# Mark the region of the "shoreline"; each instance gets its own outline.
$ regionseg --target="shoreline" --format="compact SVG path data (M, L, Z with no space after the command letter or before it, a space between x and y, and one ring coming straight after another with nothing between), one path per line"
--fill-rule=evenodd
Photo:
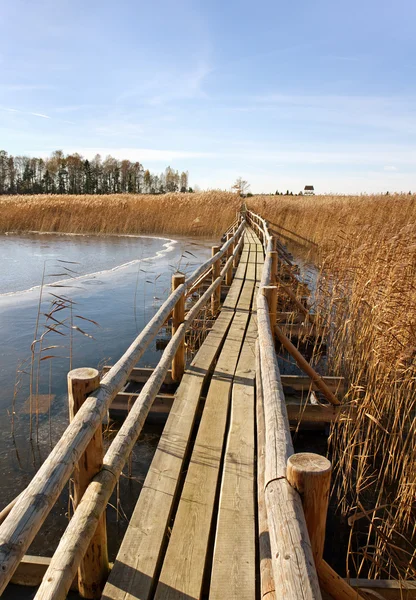
M153 255L143 258L139 258L126 262L120 264L113 267L96 271L85 273L78 276L59 280L53 282L53 286L57 286L84 280L87 278L91 278L112 273L130 266L144 262L149 262L163 257L173 250L178 241L172 238L157 236L113 234L100 234L96 235L72 233L38 232L33 231L22 233L9 232L1 235L15 235L19 236L27 234L34 235L47 235L68 236L97 237L126 237L130 238L160 240L166 242L162 245L162 249L157 251ZM14 297L41 289L46 284L40 284L24 289L0 293L0 299ZM58 261L61 259L53 259Z

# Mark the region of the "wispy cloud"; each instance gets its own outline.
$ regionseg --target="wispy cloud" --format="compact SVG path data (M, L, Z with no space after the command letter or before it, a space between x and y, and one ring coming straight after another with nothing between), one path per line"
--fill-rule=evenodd
M159 72L158 75L138 85L128 89L118 96L117 101L120 102L135 98L141 98L145 104L153 106L159 106L167 104L173 101L201 98L206 97L206 93L203 88L203 84L205 80L213 70L211 66L204 62L200 62L193 70L186 72Z
M33 112L27 114L29 114L46 119L51 119L51 117L50 116L39 113L31 113Z
M0 111L1 110L8 112L16 113L20 114L33 116L38 117L45 119L51 119L51 117L42 113L38 113L29 111L24 111L16 109L5 107L0 107Z

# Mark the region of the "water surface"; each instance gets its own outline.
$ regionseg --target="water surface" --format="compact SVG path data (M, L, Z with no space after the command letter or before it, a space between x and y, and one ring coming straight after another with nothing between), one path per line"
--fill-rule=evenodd
M12 500L29 482L63 432L68 422L66 375L70 368L95 367L116 362L159 307L170 291L172 273L178 270L189 273L210 256L212 241L118 236L26 235L0 235L2 266L0 302L0 436L0 509ZM130 470L121 479L120 503L115 494L110 503L118 509L108 508L110 554L113 556L151 460L161 431L146 427L132 455ZM32 546L31 553L51 555L67 522L68 494L65 490ZM139 366L155 366L160 356L154 341L140 361ZM31 379L33 383L33 415L29 414L29 393ZM167 332L161 331L158 339L167 337ZM32 440L28 438L32 422ZM31 346L34 352L32 361Z

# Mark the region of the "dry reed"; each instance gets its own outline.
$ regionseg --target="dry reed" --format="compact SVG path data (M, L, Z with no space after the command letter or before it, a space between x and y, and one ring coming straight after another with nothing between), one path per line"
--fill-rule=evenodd
M0 196L0 232L17 232L28 231L109 234L171 234L201 236L220 235L234 219L241 205L241 200L236 194L212 191L212 192L188 194L173 193L162 195L141 195L125 194L95 196L87 195L69 196L55 195L13 196Z
M281 237L297 244L298 251L311 251L320 268L315 299L317 325L326 327L329 340L328 370L330 374L345 376L349 387L347 398L352 412L334 426L330 440L336 476L334 490L344 511L350 515L351 532L347 571L358 576L415 578L416 423L416 202L414 196L392 196L350 197L257 197L250 200L250 206L267 218Z

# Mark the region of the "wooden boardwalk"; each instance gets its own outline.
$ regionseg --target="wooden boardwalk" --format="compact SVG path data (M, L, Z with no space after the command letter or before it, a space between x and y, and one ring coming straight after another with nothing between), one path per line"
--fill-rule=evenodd
M172 292L117 363L100 374L94 368L77 369L67 374L71 422L47 459L22 494L0 512L0 596L10 582L39 587L34 600L63 600L71 589L77 588L81 597L111 600L277 600L357 600L373 597L415 599L416 586L358 580L351 585L339 576L323 558L331 467L327 458L314 454L294 452L290 427L301 422L320 426L337 418L347 408L342 405L343 381L340 377L320 377L292 341L298 336L321 337L306 300L294 292L304 289L288 254L260 216L244 209L227 232L225 244L212 248L212 257L188 276L174 274ZM169 414L123 541L111 569L107 556L106 507L151 410ZM75 510L52 558L27 556L26 552L71 475L74 480ZM185 336L210 303L212 327L191 363L185 367ZM140 359L166 322L172 321L172 337L153 370L136 367ZM104 455L102 439L102 424L110 408L126 417ZM276 347L285 348L305 375L280 375ZM128 389L132 381L144 386L132 393ZM221 285L228 291L221 306ZM345 418L355 418L350 409Z
M118 555L102 596L109 599L146 598L154 597L159 599L200 598L203 593L212 598L254 599L256 595L255 422L255 348L257 329L255 309L256 287L260 280L264 254L260 240L250 232L246 236L239 264L226 299L212 329L182 379L156 452ZM200 421L196 423L197 408L202 403L203 409Z

